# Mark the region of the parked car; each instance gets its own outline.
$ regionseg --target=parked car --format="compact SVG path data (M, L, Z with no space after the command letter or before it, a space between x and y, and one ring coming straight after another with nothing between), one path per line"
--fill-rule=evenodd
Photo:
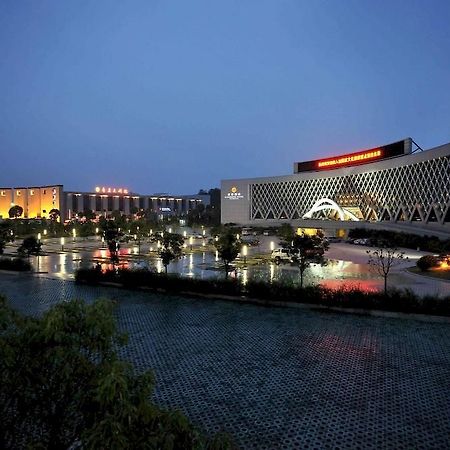
M354 244L359 245L370 245L371 243L371 239L369 238L362 238L354 240Z
M278 264L282 262L291 262L292 260L292 256L293 256L290 250L289 249L281 248L277 248L271 251L271 260Z

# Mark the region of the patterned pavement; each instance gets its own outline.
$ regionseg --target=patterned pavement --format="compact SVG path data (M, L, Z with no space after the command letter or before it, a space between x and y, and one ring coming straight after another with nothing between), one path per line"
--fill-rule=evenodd
M116 312L120 328L129 334L129 344L123 351L123 357L132 361L138 369L153 368L157 379L155 400L160 404L181 409L195 423L208 433L223 429L232 434L240 448L275 449L446 449L450 448L450 325L300 310L268 308L132 292L110 288L78 286L71 282L23 275L0 274L0 291L7 296L14 307L28 314L38 314L63 299L82 298L89 301L102 296L120 301Z

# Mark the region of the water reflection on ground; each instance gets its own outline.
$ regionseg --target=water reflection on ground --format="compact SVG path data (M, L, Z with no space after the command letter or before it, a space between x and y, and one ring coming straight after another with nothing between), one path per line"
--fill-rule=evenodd
M341 243L331 245L327 254L329 258L325 265L313 264L304 272L304 285L319 283L330 288L356 288L371 291L383 289L383 280L368 267L367 260L367 248ZM49 253L38 257L31 257L36 272L47 273L54 277L73 280L75 271L81 267L92 267L99 262L103 270L114 268L110 263L108 250L102 247L97 240L85 241L82 246L75 246L68 251L60 251L55 244L47 246ZM269 241L257 249L249 249L248 261L238 260L235 270L229 276L239 279L244 284L251 280L270 282L276 281L296 284L300 282L299 270L295 265L285 264L276 265L267 259ZM193 251L188 246L183 257L168 266L168 273L177 273L184 277L203 279L220 278L224 277L223 267L216 251L203 246L201 242L193 246ZM406 268L413 265L422 253L408 250L408 260L403 261L399 266L394 268L389 276L389 285L401 288L409 288L419 294L450 295L450 282L438 281L409 273ZM161 273L165 270L150 243L140 247L132 245L121 248L119 268L147 268ZM258 257L262 254L266 253L266 258Z
M114 268L109 261L109 253L107 249L96 249L98 250L43 255L32 260L37 271L56 275L63 278L72 278L75 271L81 267L91 267L98 262L104 270ZM307 269L304 275L304 283L308 284L321 282L331 287L337 287L343 280L347 283L352 282L358 285L369 285L368 281L374 281L377 277L369 271L367 265L354 263L342 260L328 260L325 265L313 264ZM182 276L202 279L219 278L224 276L223 267L216 252L197 252L184 254L180 259L170 264L168 268L168 273L177 273ZM231 272L230 276L241 280L244 284L250 280L267 281L280 281L294 284L299 282L299 270L295 265L283 264L277 265L269 261L264 261L259 264L239 265ZM155 256L138 257L137 248L121 249L119 268L146 268L160 272L165 271L160 259Z

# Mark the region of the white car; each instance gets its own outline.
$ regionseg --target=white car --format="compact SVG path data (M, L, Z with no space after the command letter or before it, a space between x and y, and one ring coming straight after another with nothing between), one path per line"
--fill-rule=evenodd
M278 264L282 262L291 262L292 258L292 257L291 253L289 249L281 248L276 248L278 249L274 249L271 253L271 260Z

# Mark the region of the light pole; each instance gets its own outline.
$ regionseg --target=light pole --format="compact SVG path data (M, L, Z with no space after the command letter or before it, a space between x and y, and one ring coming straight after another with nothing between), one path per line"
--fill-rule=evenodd
M246 265L246 261L247 255L248 250L247 245L243 245L242 249L242 253L244 258L244 265Z
M41 233L38 233L37 237L38 241L37 258L37 272L39 272L40 260L40 249L41 237Z
M140 228L141 227L137 226L137 231L138 247L138 253L140 256L141 245L140 232Z

